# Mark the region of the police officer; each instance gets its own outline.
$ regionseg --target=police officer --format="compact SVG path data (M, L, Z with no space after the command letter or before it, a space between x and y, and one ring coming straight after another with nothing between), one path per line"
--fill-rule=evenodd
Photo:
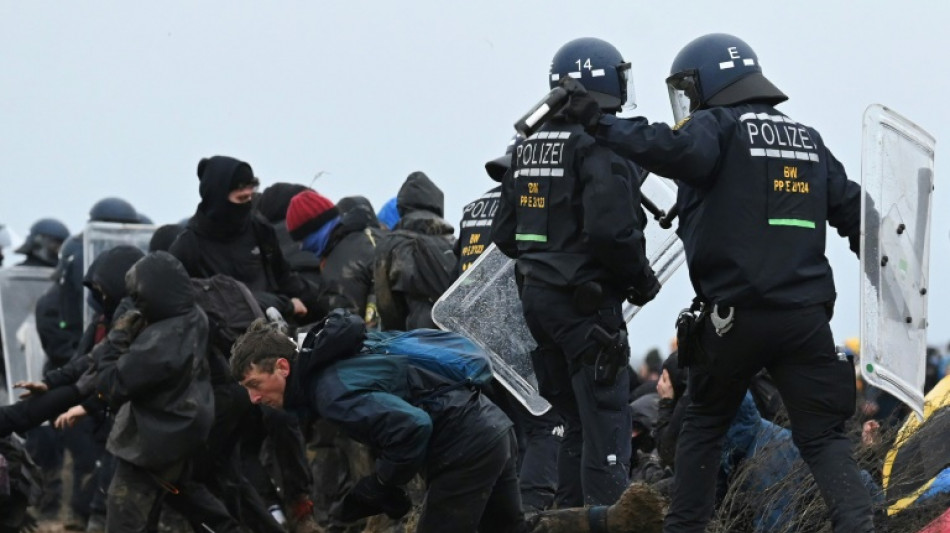
M542 129L515 147L511 168L502 181L501 204L492 226L492 239L506 255L517 259L517 272L523 279L521 298L526 322L539 347L531 356L541 393L564 419L565 427L558 467L560 491L568 491L562 506L613 503L627 486L630 451L631 419L627 407L630 372L627 363L629 356L621 304L626 295L641 306L653 298L660 286L645 256L644 228L646 219L640 207L640 169L596 143L582 128L556 117ZM582 82L602 112L612 114L628 101L627 83L630 65L612 45L599 39L583 38L566 43L554 56L549 77L552 88L562 76L570 76Z
M679 235L684 243L691 282L710 314L700 322L697 351L689 369L690 401L677 447L674 495L664 527L664 532L703 532L712 512L722 439L754 374L764 366L774 378L788 410L794 441L812 472L830 512L835 532L873 532L870 501L844 434L844 424L855 409L855 382L851 363L837 355L829 324L836 295L831 268L825 255L826 222L836 228L857 254L860 228L860 187L847 179L844 169L825 146L818 132L782 114L773 107L788 98L764 76L757 56L747 43L731 35L711 34L692 40L675 56L668 82L675 114L692 113L673 128L661 123L649 125L643 118L624 120L601 114L589 97L572 97L566 113L595 133L598 142L637 162L648 170L678 181Z
M58 261L59 250L63 243L70 235L67 227L61 221L51 218L44 218L37 221L31 226L29 235L21 246L17 249L16 253L25 255L26 259L19 265L26 266L55 267Z

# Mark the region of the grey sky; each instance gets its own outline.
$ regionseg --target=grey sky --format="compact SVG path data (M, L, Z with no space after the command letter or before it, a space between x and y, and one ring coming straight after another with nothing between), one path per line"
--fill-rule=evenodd
M883 103L927 129L942 144L949 136L944 102L950 92L947 64L949 7L942 2L632 2L494 1L472 2L19 2L0 0L0 181L0 219L23 236L35 218L58 216L75 232L80 230L90 206L102 196L123 196L160 225L190 216L198 200L195 166L200 157L223 153L249 161L265 185L281 180L308 184L317 171L327 172L313 186L332 199L363 193L379 208L412 170L424 170L446 193L446 218L457 224L463 205L492 186L481 165L502 152L517 118L546 92L548 63L558 47L571 38L594 35L614 43L633 64L640 113L658 122L672 119L663 80L677 51L692 38L711 31L738 34L756 50L767 76L792 98L779 108L796 120L815 127L855 180L860 181L861 117L868 104ZM947 281L949 187L943 187L938 154L932 235L931 340L944 346L948 337L950 288ZM630 327L636 358L652 346L667 347L675 314L692 297L683 268ZM857 262L841 238L830 239L827 251L835 269L840 299L833 325L837 339L859 334Z

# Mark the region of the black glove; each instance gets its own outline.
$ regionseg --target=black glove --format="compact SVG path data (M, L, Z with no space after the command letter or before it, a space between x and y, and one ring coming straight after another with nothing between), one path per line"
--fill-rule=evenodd
M370 516L383 513L393 519L399 519L411 510L412 503L405 490L400 487L383 484L374 473L359 480L356 484L343 498L340 509L340 519L344 522L352 522Z
M575 91L570 94L568 102L564 109L563 113L569 122L581 125L586 131L591 132L595 129L603 113L597 101L588 92L583 92ZM563 79L560 85L564 85Z
M629 288L627 292L627 301L634 305L641 307L654 299L660 290L661 286L652 269L648 269L649 273L646 280L638 286Z

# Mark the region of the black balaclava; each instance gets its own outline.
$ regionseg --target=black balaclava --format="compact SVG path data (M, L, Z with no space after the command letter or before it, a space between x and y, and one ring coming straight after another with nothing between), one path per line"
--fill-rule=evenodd
M232 203L228 198L230 192L257 181L249 164L227 156L216 156L200 160L197 169L197 173L200 180L199 192L202 199L198 206L196 214L198 232L214 238L227 238L242 233L249 221L252 208L251 202L240 204Z

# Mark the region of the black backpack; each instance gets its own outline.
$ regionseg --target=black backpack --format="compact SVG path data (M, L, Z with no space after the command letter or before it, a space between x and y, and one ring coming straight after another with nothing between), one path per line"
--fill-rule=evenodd
M209 346L226 358L230 358L230 349L236 339L243 334L255 319L265 317L257 301L245 284L227 275L217 274L208 278L191 278L192 284L195 291L196 303L206 314L209 324Z
M441 235L431 235L401 230L391 232L390 237L394 239L393 256L406 254L413 259L413 269L400 273L402 285L407 292L428 298L432 302L438 299L451 285L455 280L457 259L453 252L454 244Z

